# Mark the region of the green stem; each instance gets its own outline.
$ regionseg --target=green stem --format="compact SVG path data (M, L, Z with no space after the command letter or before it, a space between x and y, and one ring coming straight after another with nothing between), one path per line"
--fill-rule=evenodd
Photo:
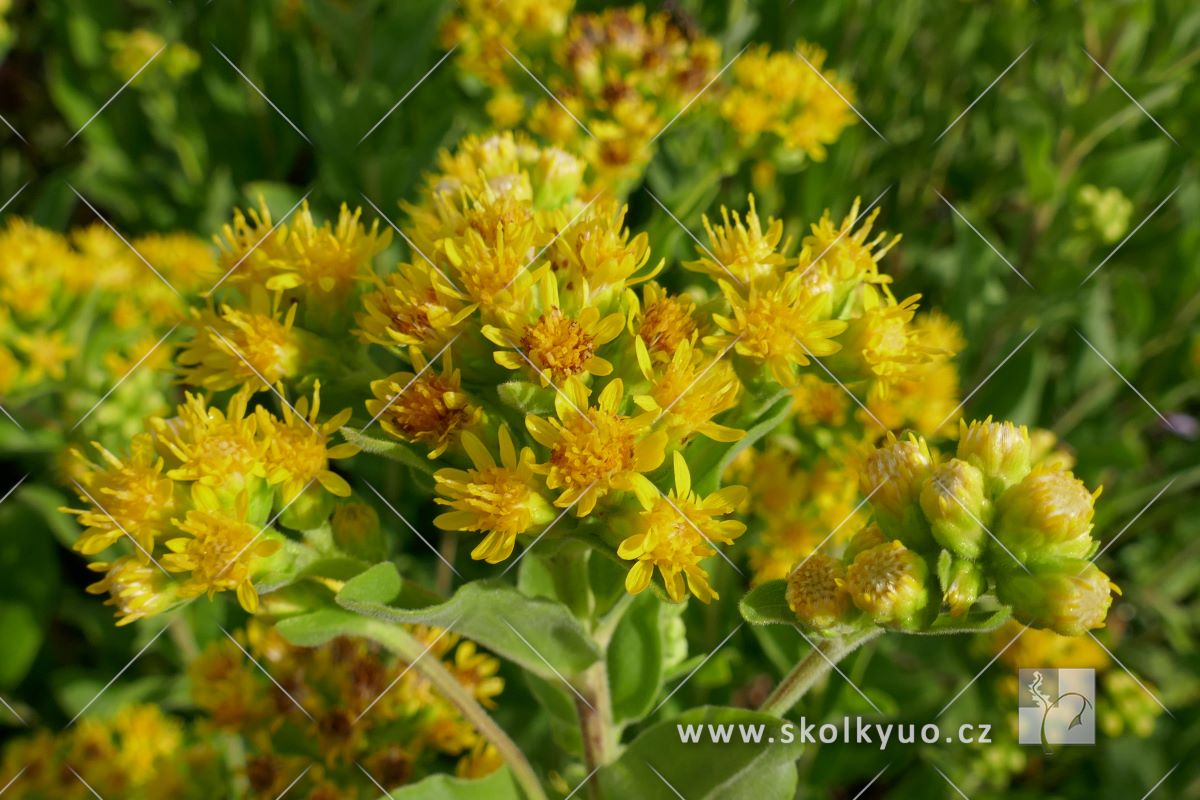
M861 645L877 637L884 632L882 628L872 628L867 630L838 638L823 640L785 676L759 708L761 712L780 717L784 716L816 682L826 675L836 663Z
M497 749L529 800L548 800L535 771L520 749L463 685L434 657L422 657L427 647L401 627L374 620L365 620L363 634L384 645L428 679L435 689L454 705L485 739Z
M586 766L589 774L614 760L617 754L618 744L613 718L606 665L606 659L602 657L599 661L583 673L576 702ZM600 781L591 779L588 783L590 797L594 800L600 800Z

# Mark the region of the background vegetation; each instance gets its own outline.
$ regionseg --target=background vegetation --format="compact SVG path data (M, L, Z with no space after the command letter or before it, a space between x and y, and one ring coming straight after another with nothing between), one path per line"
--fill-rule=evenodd
M843 214L856 196L879 201L882 223L905 238L889 258L889 272L962 325L968 348L958 361L973 409L1054 430L1076 452L1076 472L1090 485L1104 484L1096 531L1110 547L1100 562L1125 593L1112 609L1106 643L1167 707L1146 736L1100 737L1099 745L1040 759L1020 749L808 747L802 755L805 797L852 797L886 767L862 798L954 796L928 765L944 770L972 798L1138 798L1177 763L1160 796L1200 797L1194 753L1200 752L1200 523L1191 506L1200 480L1196 441L1200 403L1200 191L1192 149L1200 113L1200 9L1182 0L1088 4L1065 2L697 2L669 3L678 17L718 37L730 54L751 40L785 48L801 37L829 49L829 62L857 87L856 106L870 124L855 125L831 148L827 160L774 176L704 160L706 143L681 126L653 163L646 184L690 229L700 229L700 213L757 191L761 211L780 215L796 234L828 205ZM305 193L325 213L369 200L393 218L437 150L488 124L477 93L450 68L436 70L364 141L362 137L441 56L438 29L451 2L126 3L113 0L15 1L0 34L0 170L0 196L24 188L3 211L57 229L94 221L72 184L126 234L187 229L208 236L227 219L231 207L264 195L273 208L287 209ZM0 692L32 718L53 726L66 721L143 646L154 630L113 630L108 611L81 591L90 578L78 558L56 543L72 537L51 477L55 444L5 431L3 490L31 470L35 476L0 508ZM862 652L846 664L846 674L895 720L927 722L993 657L988 642L905 637ZM677 707L734 702L807 645L744 628L671 701ZM173 678L193 643L154 649L104 695L103 703L179 699ZM1009 724L1017 706L1001 684L1016 679L1003 663L995 665L956 702L946 719ZM114 62L115 32L149 29L192 52L171 51L91 119L131 75ZM631 193L631 225L668 244L658 256L690 256L691 242L644 192ZM708 653L739 620L730 602L687 611L691 653ZM801 708L810 717L871 711L850 685L835 678ZM216 605L189 608L196 641L218 637ZM520 729L519 687L500 713L509 730ZM526 729L524 746L550 748L553 730Z

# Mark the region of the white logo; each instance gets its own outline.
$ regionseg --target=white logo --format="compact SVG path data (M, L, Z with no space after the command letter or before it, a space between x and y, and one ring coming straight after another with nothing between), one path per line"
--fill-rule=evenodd
M1019 744L1040 744L1048 753L1051 745L1091 745L1095 743L1095 674L1093 669L1019 669L1020 687L1018 717Z

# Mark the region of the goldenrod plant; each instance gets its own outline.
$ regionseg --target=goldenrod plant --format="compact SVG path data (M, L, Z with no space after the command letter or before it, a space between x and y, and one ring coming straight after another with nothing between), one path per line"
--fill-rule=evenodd
M1188 108L1191 56L1164 63L1118 33L1142 13L1038 4L929 10L686 1L658 6L565 0L401 4L271 1L243 11L118 6L0 1L0 112L15 147L0 156L0 178L18 177L0 225L0 671L0 794L5 798L484 800L860 797L1190 796L1183 769L1196 684L1172 659L1194 644L1193 526L1177 498L1197 481L1185 443L1194 435L1196 278L1173 226L1200 196L1187 178L1152 212L1136 175L1183 164L1181 153L1107 141L1140 113L1147 135L1185 133L1187 121L1142 84L1127 88L1147 102L1089 132L1075 112L1118 77L1136 50ZM1095 749L1026 746L1027 670L1095 672ZM1022 47L1028 19L1043 20L1056 42L1081 40L1092 84ZM1041 115L994 123L1017 94ZM972 137L1021 169L988 168ZM1171 328L1134 347L1161 309ZM930 42L991 68L964 68ZM1200 26L1181 23L1173 54ZM1005 187L1021 174L1029 195Z

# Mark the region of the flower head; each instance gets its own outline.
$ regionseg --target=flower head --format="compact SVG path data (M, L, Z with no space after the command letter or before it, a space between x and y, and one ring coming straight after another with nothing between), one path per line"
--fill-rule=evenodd
M845 568L839 560L818 552L810 555L787 576L786 599L789 607L805 627L818 630L826 629L846 620L853 607L850 597L845 588Z
M967 462L957 459L951 459L936 468L921 490L920 505L931 526L933 537L941 546L962 557L971 559L976 558L982 553L986 540L983 517L990 517L990 503L984 495L984 480L982 472Z
M534 457L531 448L523 448L518 454L507 426L499 429L499 464L479 440L469 432L462 435L462 444L473 464L470 470L442 469L434 475L439 495L434 502L453 509L439 515L434 522L442 530L485 532L485 538L472 552L472 558L493 564L500 563L511 555L517 536L527 532L534 526L548 523L553 516L549 502L542 496L540 482L533 469Z
M635 342L637 359L643 374L650 384L647 394L637 396L633 400L640 408L666 418L664 428L670 438L681 442L696 433L716 441L737 441L745 432L714 422L716 416L736 406L742 387L730 363L719 356L709 359L688 341L680 342L670 361L657 370L648 348L640 337Z
M109 594L105 604L115 606L118 619L116 625L122 626L163 612L172 606L176 599L176 590L171 579L162 573L158 566L134 556L122 556L111 562L94 562L88 565L89 570L104 574L100 580L89 585L86 590L90 594Z
M475 425L483 413L462 390L460 372L454 368L449 351L444 353L442 370L439 374L428 368L430 364L419 351L410 352L416 373L402 372L370 383L374 399L366 401L367 412L378 419L386 432L403 441L421 444L430 448L429 458L436 458L457 442L462 432Z
M181 481L195 481L231 492L239 491L254 477L265 478L266 474L263 458L265 443L257 436L257 421L255 415L246 413L250 392L246 387L232 396L225 411L209 406L203 397L187 393L185 403L178 407L177 417L171 420L153 419L152 423L160 440L178 461L178 465L167 472L168 477Z
M629 308L629 329L643 341L653 360L658 361L669 360L682 342L694 343L698 329L694 315L696 308L695 302L685 295L671 295L655 282L647 282L645 286L643 299L640 303L633 290L627 291L626 298Z
M987 479L989 493L994 496L1021 480L1029 473L1031 466L1031 441L1027 427L1015 425L1011 422L993 422L990 416L982 422L977 421L967 424L965 420L960 421L960 431L957 452L958 457L976 466L983 472Z
M740 283L753 283L763 279L771 280L777 277L788 260L783 254L789 247L791 241L783 241L783 221L775 218L769 218L765 232L756 210L754 195L748 197L749 210L743 220L736 210L731 213L723 205L721 209L723 223L714 227L707 216L703 215L703 222L711 243L711 249L698 247L702 257L696 261L683 263L686 268L705 273L718 280L725 280L731 276Z
M864 495L869 495L879 523L887 534L901 539L911 546L924 547L932 541L927 524L921 515L919 502L921 492L934 467L933 458L924 439L911 435L905 440L898 440L889 432L887 442L869 454L860 474L860 488Z
M800 274L793 273L771 286L750 286L744 296L732 284L722 281L721 287L732 308L732 316L713 315L714 322L723 330L722 334L708 337L704 340L707 345L722 349L732 345L736 353L768 368L773 378L782 385L791 386L796 382L795 367L808 365L812 356L822 357L836 353L842 346L832 339L846 329L846 322L821 317L821 296L809 294Z
M868 614L876 623L910 627L918 623L917 616L928 604L929 598L926 582L928 569L921 556L906 548L898 539L866 550L858 554L847 570L844 584L854 604Z
M1016 567L999 573L996 581L997 595L1001 602L1012 606L1014 618L1033 627L1052 630L1064 636L1079 636L1090 630L1103 627L1114 591L1120 591L1098 567L1086 560L1069 558L1054 562L1030 564L1028 573Z
M707 573L699 563L716 554L715 545L719 543L729 545L746 530L740 521L718 519L733 512L745 497L744 486L726 487L703 498L692 491L690 472L682 454L677 451L674 455L674 488L667 496L657 495L645 503L634 524L634 533L619 544L618 554L621 558L636 562L627 575L626 590L635 595L648 587L656 567L661 574L668 596L675 602L681 602L686 595L685 588L705 604L719 596L711 587Z
M546 486L552 490L562 490L555 502L558 507L568 507L578 503L577 516L587 516L599 500L612 490L633 491L645 506L658 492L644 474L655 469L662 463L667 436L663 431L648 432L653 413L630 417L620 413L625 387L620 379L612 380L599 395L596 406L588 406L589 390L573 378L555 396L557 419L528 416L526 422L528 430L537 442L551 451L547 463L537 465L537 470L546 476Z
M293 326L298 305L292 304L280 321L277 313L246 312L223 304L219 311L194 312L197 330L195 336L180 352L177 358L184 382L214 391L246 386L258 391L294 376L300 365L300 343Z
M604 376L611 373L613 364L596 354L600 348L617 338L624 326L624 316L618 312L603 316L595 306L587 305L577 313L564 313L560 299L557 277L551 271L539 281L540 303L525 311L514 313L498 312L504 326L484 325L481 332L487 339L502 349L493 354L497 363L510 370L530 369L543 385L560 384L569 378L586 374Z
M214 492L202 483L193 484L192 494L194 506L183 519L174 519L174 524L187 536L166 541L169 553L162 558L163 567L172 572L188 574L179 587L180 596L186 598L206 594L211 598L218 592L235 590L241 606L251 613L258 608L258 595L251 580L255 567L254 562L277 552L282 544L276 539L261 538L255 527L246 521L248 512L248 497L246 493L239 494L232 515L223 506Z
M466 321L477 309L430 264L417 262L402 265L385 279L371 276L376 288L362 297L362 310L355 315L359 328L355 332L361 341L387 346L413 346L428 354L438 352L458 335Z
M311 411L307 397L301 397L295 404L294 408L284 403L280 420L262 407L256 409L259 435L267 442L263 458L269 483L281 485L283 504L288 504L305 490L313 481L317 481L326 491L343 498L350 495L350 487L343 478L329 469L330 460L349 458L360 451L356 445L345 443L329 446L329 438L350 419L351 409L345 409L322 423L318 419L320 408L320 381L314 385Z
M278 292L301 287L317 297L332 295L341 296L352 287L363 269L369 267L372 259L386 248L391 240L391 230L380 230L378 219L368 229L360 221L361 209L350 210L345 204L341 205L336 225L327 222L317 225L306 200L284 231L280 257L272 262L273 274L265 283L267 289Z
M84 510L64 509L67 513L76 514L85 529L73 547L85 555L92 555L106 549L127 534L136 542L142 561L149 561L145 554L153 550L155 541L171 530L171 517L176 513L175 484L165 473L165 462L157 451L153 435L143 433L134 437L127 458L121 459L97 443L92 443L103 458L103 466L88 461L76 450L75 455L83 462L85 471L81 481L84 490L79 498L93 507Z
M1097 545L1091 535L1094 503L1102 491L1089 492L1083 483L1070 472L1039 467L1035 469L1020 482L1006 490L996 502L997 517L996 535L1020 561L1054 558L1084 558L1090 555Z

